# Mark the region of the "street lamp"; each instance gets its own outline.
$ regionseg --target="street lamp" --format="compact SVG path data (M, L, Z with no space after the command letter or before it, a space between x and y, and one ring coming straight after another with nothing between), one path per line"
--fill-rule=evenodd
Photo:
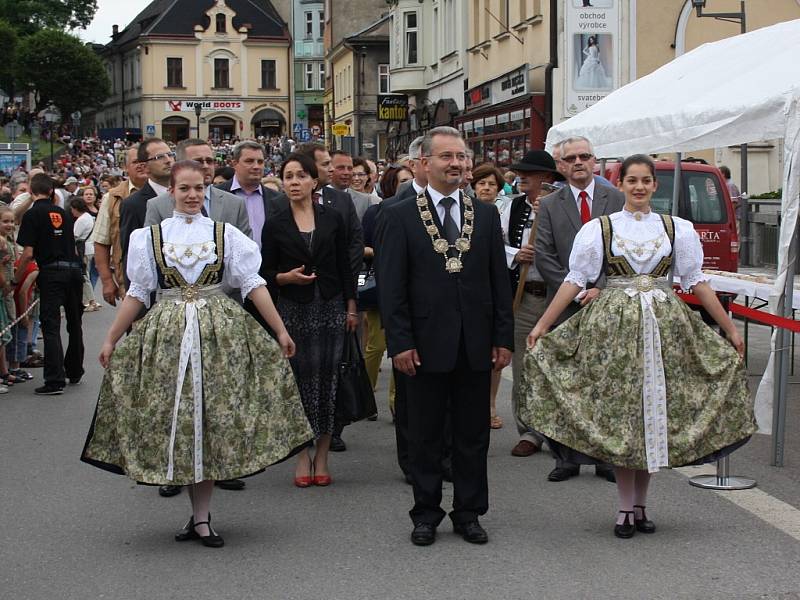
M52 105L44 111L44 118L48 125L50 141L50 166L51 172L54 172L54 140L53 125L57 120L59 115Z
M740 261L742 265L749 265L750 242L749 229L749 209L747 197L748 179L748 145L743 143L740 147L741 170L740 183L741 196L739 200L743 217L741 225L740 246ZM692 5L695 9L698 18L707 17L740 24L740 33L746 33L746 24L745 1L740 1L740 12L730 12L708 13L703 12L707 0L692 0Z
M202 105L197 101L194 106L195 116L196 114L197 132L197 138L200 138L200 119L202 111Z

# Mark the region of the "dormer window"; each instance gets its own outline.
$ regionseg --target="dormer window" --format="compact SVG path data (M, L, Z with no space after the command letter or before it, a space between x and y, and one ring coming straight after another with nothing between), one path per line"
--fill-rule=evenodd
M226 15L223 13L218 13L216 16L216 33L226 33Z

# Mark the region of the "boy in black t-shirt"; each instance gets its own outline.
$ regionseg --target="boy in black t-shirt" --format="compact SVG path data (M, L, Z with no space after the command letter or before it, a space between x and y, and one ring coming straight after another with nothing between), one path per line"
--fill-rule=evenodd
M84 351L81 324L83 310L82 297L83 272L75 247L72 217L54 203L54 183L46 174L37 174L31 179L30 192L34 200L32 207L23 215L17 239L18 244L24 248L16 272L15 280L22 275L31 259L35 259L40 267L37 282L40 293L40 319L44 342L44 386L35 389L35 393L46 395L62 394L67 379L74 384L79 382L83 374L83 359ZM69 341L65 355L62 348L60 330L60 306L64 307Z

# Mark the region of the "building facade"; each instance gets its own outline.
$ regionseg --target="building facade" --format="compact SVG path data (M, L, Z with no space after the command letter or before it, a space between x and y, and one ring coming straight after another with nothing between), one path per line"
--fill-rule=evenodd
M292 131L293 123L291 79L292 68L291 36L287 25L268 0L155 0L122 30L115 29L112 41L100 51L112 82L112 94L93 118L98 129L126 129L176 142L194 136L220 141L238 138L281 135Z
M389 130L390 154L394 156L405 153L411 140L433 127L455 124L455 117L464 110L464 85L470 58L467 50L468 44L469 14L466 2L454 0L397 0L393 5L391 29L390 85L392 93L408 96L409 116L408 121L392 123Z
M295 113L293 137L300 141L318 140L323 135L324 125L325 57L323 38L325 26L324 5L323 0L294 0L292 20L293 24L292 30L294 43L294 81Z
M385 147L385 125L377 122L377 110L378 94L385 79L381 79L381 74L388 76L389 35L386 0L361 0L354 2L347 0L324 0L324 13L325 21L323 39L326 60L324 101L325 137L331 147L345 149L354 154L375 158L383 155Z

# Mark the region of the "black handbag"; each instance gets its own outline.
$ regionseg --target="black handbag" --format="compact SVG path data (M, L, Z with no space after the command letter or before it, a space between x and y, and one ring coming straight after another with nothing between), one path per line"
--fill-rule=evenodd
M335 419L338 425L347 425L378 414L374 394L357 337L355 333L347 333L346 336L342 359L339 364Z
M358 276L357 297L357 305L359 312L376 309L378 308L378 296L374 271L370 270L366 271L361 271Z

